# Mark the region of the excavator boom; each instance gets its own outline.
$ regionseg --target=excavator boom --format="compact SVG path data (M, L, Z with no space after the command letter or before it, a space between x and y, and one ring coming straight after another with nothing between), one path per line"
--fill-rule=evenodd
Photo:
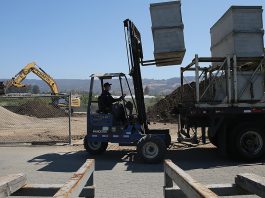
M59 94L59 91L56 83L54 79L50 76L43 70L39 67L38 68L37 64L34 62L27 64L17 75L7 82L6 86L6 90L7 89L12 86L17 87L25 87L25 83L24 85L22 82L30 72L34 73L35 74L40 78L50 87L52 94L57 95L55 94Z
M1 81L0 84L0 95L2 95L4 94L1 94L1 90L5 89L3 93L5 93L8 88L13 86L14 87L18 87L18 88L27 86L21 82L27 77L27 76L30 72L34 73L36 75L44 81L50 88L53 95L59 95L59 90L57 85L54 79L44 71L44 70L37 66L38 65L34 62L31 63L27 64L23 69L10 80L7 81L5 85L1 87ZM80 98L72 98L71 101L71 106L74 107L80 107ZM58 104L61 106L67 106L67 104Z

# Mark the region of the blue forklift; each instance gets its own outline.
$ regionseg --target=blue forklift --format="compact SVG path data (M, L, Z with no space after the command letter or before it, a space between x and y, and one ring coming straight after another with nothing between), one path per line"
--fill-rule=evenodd
M171 143L171 138L168 129L149 129L146 114L142 82L140 66L143 62L142 46L140 33L132 22L128 19L124 21L124 26L129 69L129 74L133 82L133 91L131 88L128 79L124 73L115 73L95 74L91 75L90 87L88 103L87 118L87 134L84 139L84 146L87 152L93 155L101 154L105 152L108 146L108 143L117 143L121 146L136 146L138 157L143 161L149 163L155 163L159 162L163 159L167 149ZM95 97L94 93L94 89L99 83L102 91L104 83L109 82L110 81L119 84L121 95L128 94L126 98L113 104L111 113L107 113L101 112L99 107L100 103L100 97Z

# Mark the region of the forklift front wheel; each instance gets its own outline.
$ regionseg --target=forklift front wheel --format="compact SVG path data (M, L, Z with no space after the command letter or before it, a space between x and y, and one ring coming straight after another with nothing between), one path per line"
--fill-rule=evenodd
M150 135L147 135L140 139L140 140L137 145L137 153L140 159L148 163L157 163L163 160L166 150L166 146L164 141L159 137Z
M84 140L84 146L87 152L93 155L96 155L101 154L105 152L108 146L108 142L95 142L87 141L86 137Z

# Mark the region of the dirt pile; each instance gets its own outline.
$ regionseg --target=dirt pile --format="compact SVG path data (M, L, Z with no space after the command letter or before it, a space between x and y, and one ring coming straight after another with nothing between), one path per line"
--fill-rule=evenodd
M178 86L178 88L164 98L159 101L154 105L152 107L148 108L147 115L149 120L154 121L169 121L176 120L177 118L174 114L173 109L174 111L174 108L178 106L178 105L181 101L181 94L182 88ZM195 84L193 81L192 83L183 85L183 90L182 100L187 102L191 102L195 100Z
M10 126L10 123L16 123L21 126L22 126L28 123L33 123L33 119L31 117L27 116L19 115L10 111L5 108L0 106L0 120L1 120L0 124L0 128L3 129Z
M196 100L195 90L196 88L195 82L192 82L188 84L184 84L181 89L181 87L179 87L170 94L156 103L156 104L151 107L149 107L147 112L147 116L150 121L175 121L177 120L177 116L175 114L175 110L178 106L179 103L185 103L186 105L191 104L192 106ZM199 91L202 95L206 89L206 88L209 84L209 80L204 80L200 82ZM200 100L201 101L210 102L213 98L213 93L207 91ZM181 97L181 91L182 93L182 100Z
M34 101L29 101L26 103L22 104L18 106L6 106L5 108L17 114L25 115L33 117L42 118L48 118L63 117L67 116L67 114L64 110L60 108L47 103L47 102L42 101L38 100L32 100Z

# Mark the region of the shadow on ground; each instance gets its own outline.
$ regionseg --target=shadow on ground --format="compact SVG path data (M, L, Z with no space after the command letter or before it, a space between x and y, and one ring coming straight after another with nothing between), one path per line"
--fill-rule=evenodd
M82 151L62 153L49 153L35 157L27 162L32 163L41 163L45 162L49 164L44 167L38 170L40 171L59 172L74 172L88 159L96 159L96 171L109 170L115 169L113 168L120 163L125 163L127 171L136 172L163 172L163 164L145 164L140 161L136 159L136 152L131 150L109 150L101 155L97 156L93 156L89 155L86 151ZM192 147L194 148L177 149L173 149L168 151L165 158L171 160L180 167L185 170L198 169L207 169L220 167L239 166L250 166L259 164L264 165L265 163L265 159L263 159L258 162L247 163L236 161L222 157L217 153L217 149L213 147L208 148Z

